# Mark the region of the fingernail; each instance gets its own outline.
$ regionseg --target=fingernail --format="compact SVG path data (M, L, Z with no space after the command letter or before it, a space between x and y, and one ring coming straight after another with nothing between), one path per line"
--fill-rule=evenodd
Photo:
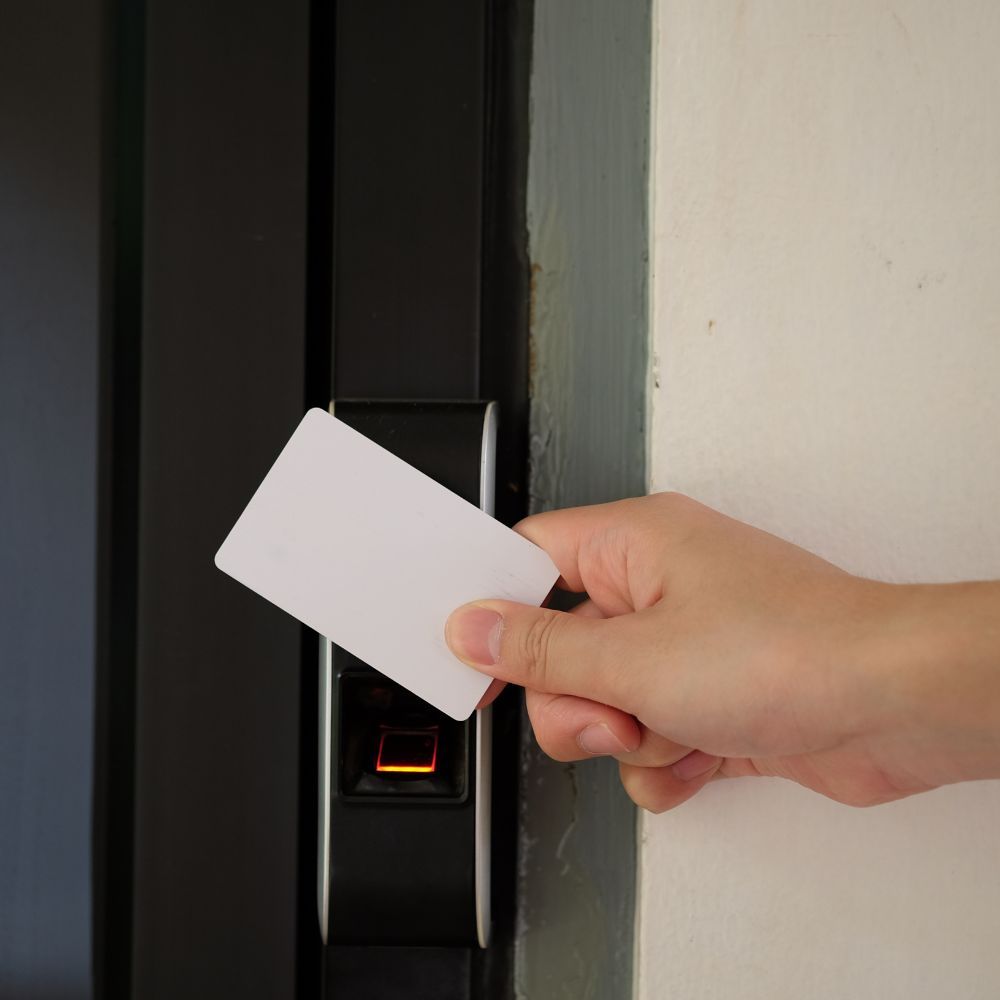
M577 743L584 752L593 756L622 754L628 752L627 748L608 726L602 723L590 725L580 732L577 738Z
M716 767L722 758L696 750L690 753L672 766L672 771L677 778L683 781L691 781L703 775Z
M485 608L470 607L461 609L453 613L447 624L446 634L448 643L453 652L462 659L479 665L488 666L498 663L500 652L500 639L503 623L501 614Z

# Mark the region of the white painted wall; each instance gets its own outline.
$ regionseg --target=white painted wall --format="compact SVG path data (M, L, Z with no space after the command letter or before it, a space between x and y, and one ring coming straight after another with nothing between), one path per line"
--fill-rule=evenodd
M752 0L658 0L654 45L652 319L655 355L651 427L651 488L682 490L734 515L790 538L855 571L891 580L1000 577L1000 5L989 0ZM970 783L868 811L838 806L780 780L718 782L676 813L642 819L637 984L640 1000L840 1000L975 1000L1000 997L1000 783Z

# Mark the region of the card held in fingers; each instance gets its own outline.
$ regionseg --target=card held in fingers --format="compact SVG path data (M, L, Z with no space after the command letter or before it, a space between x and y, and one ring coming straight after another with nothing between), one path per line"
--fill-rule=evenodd
M444 623L453 609L471 600L495 598L540 605L560 575L546 552L321 409L306 414L216 554L215 565L224 572L455 719L467 719L487 689L491 678L460 663L444 641Z

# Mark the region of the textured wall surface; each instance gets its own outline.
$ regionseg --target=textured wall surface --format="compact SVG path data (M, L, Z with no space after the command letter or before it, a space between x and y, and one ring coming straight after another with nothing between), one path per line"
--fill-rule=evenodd
M681 489L736 516L784 535L857 572L891 580L1000 577L1000 117L995 110L1000 84L1000 6L978 2L755 2L661 0L656 16L654 146L652 487ZM765 780L721 782L675 813L642 820L638 996L646 1000L833 998L986 1000L1000 994L1000 782L958 786L866 812L838 806L788 784Z
M650 32L650 0L535 0L528 209L533 276L531 410L531 485L533 510L604 501L643 492L645 485L645 436L647 349L646 287ZM615 763L606 760L560 765L543 756L527 731L523 756L516 988L521 1000L624 1000L631 995L635 860L635 811L621 789Z

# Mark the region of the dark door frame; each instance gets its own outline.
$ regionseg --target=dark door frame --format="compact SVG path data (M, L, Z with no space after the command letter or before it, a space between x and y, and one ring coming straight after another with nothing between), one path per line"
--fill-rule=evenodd
M188 0L113 1L105 17L103 374L100 616L94 854L96 995L101 997L288 996L412 997L421 982L440 1000L449 981L455 998L512 996L518 714L512 701L498 728L505 755L496 773L504 834L497 843L496 945L486 952L456 949L320 952L315 916L316 638L214 571L210 555L303 411L336 395L369 398L492 398L501 403L497 514L510 524L526 512L529 273L524 215L532 0L383 0L252 0L207 6Z

